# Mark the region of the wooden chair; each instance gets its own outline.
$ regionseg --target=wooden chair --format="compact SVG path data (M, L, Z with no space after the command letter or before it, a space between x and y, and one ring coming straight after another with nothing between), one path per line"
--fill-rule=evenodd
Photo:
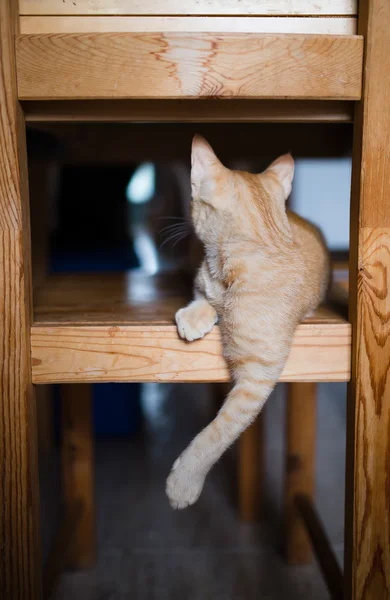
M302 385L320 381L349 381L345 545L344 576L340 572L310 498L310 489L290 487L289 501L304 522L333 598L382 600L390 594L389 426L390 414L388 313L389 215L387 196L390 179L390 133L388 61L390 34L390 5L384 0L361 1L358 16L354 0L272 2L233 2L218 16L218 3L189 0L183 10L177 0L143 2L141 17L137 2L104 0L97 7L87 0L71 3L48 0L21 0L0 2L0 316L0 390L0 538L1 542L0 585L4 598L34 600L43 597L39 543L39 505L34 384L63 383L70 394L70 384L104 381L228 381L228 374L221 356L218 328L199 343L184 349L172 322L173 312L188 293L161 281L66 277L49 278L39 292L32 294L29 210L24 121L249 121L353 121L354 139L351 219L349 320L330 309L322 309L299 326L282 380ZM56 539L56 548L67 547L67 539L79 540L83 531L94 540L86 524L86 492L78 496L65 494L65 522ZM67 454L75 479L82 473L81 457L90 451L73 451L88 439L86 414L77 415L72 408L66 417L68 432ZM141 284L155 290L157 319L132 291ZM85 554L81 545L73 544L72 563L82 565ZM291 392L295 418L303 400L298 387ZM46 591L53 587L53 578L46 578ZM108 309L115 303L115 315Z

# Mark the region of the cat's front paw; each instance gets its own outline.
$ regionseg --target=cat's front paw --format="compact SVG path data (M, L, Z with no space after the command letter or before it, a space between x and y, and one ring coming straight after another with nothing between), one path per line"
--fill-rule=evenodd
M186 461L178 458L174 464L166 482L166 493L173 509L183 509L195 503L199 497L204 485L204 476L191 469L186 463Z
M212 306L205 302L199 303L198 305L196 301L187 307L180 309L175 316L178 332L181 338L191 342L192 341L203 338L206 334L210 332L217 320L216 312Z

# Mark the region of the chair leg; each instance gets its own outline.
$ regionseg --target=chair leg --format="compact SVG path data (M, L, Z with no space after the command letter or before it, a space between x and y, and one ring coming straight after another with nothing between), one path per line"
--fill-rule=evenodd
M64 501L66 514L71 514L75 512L75 506L81 506L81 511L77 523L76 530L68 554L68 566L74 568L86 568L92 565L96 558L94 480L94 465L93 446L91 385L85 384L74 385L68 384L62 386L62 453L63 487Z
M310 542L301 519L295 505L295 498L299 493L313 499L315 482L315 456L316 434L316 383L289 383L288 388L287 429L287 439L285 473L285 518L286 534L285 543L287 560L289 564L305 564L311 561L312 554Z
M352 325L352 369L348 392L347 417L345 533L345 549L344 568L345 588L344 597L350 600L372 600L390 598L390 349L389 324L390 290L390 208L389 196L390 166L390 144L389 79L383 75L388 72L390 37L390 4L388 0L372 0L359 3L358 33L363 36L365 44L362 99L356 103L352 169L351 208L349 319Z
M0 597L9 600L41 600L42 594L41 558L39 515L39 484L38 473L35 399L31 376L30 343L31 317L31 260L29 226L29 210L27 160L25 142L25 125L22 111L17 98L15 62L15 37L18 21L18 3L11 0L1 0L0 5Z
M257 419L248 429L244 431L239 440L239 473L238 477L239 495L239 515L241 520L249 522L254 521L259 517L260 511L260 495L262 474L263 448L263 417L261 412Z

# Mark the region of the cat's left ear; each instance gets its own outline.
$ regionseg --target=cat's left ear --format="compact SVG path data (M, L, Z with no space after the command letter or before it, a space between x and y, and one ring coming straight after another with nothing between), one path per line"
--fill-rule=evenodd
M223 167L209 143L202 137L196 134L192 141L191 168L191 181L193 197L200 196L205 202L211 202L215 189L215 182L218 175Z
M268 167L267 171L274 173L277 177L283 188L285 195L285 199L286 201L291 192L292 187L292 183L294 175L295 165L292 157L289 153L281 156L277 159Z

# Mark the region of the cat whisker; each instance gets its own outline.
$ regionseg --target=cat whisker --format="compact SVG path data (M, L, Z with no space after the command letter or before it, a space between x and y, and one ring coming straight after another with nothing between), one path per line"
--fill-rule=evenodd
M182 237L178 237L174 243L172 244L172 248L176 248L174 247L181 241L187 237L187 234L183 235Z
M168 243L176 239L177 238L181 238L186 236L186 233L184 232L174 232L166 238L166 239L163 243L163 244Z
M189 232L185 231L177 231L179 232L174 232L170 235L161 243L160 248L161 248L169 243L173 241L174 243L172 247L173 247L183 239L185 239L189 234Z
M176 224L171 224L165 227L160 230L160 233L169 231L182 230L186 230L187 228L187 224L185 223L174 223Z

